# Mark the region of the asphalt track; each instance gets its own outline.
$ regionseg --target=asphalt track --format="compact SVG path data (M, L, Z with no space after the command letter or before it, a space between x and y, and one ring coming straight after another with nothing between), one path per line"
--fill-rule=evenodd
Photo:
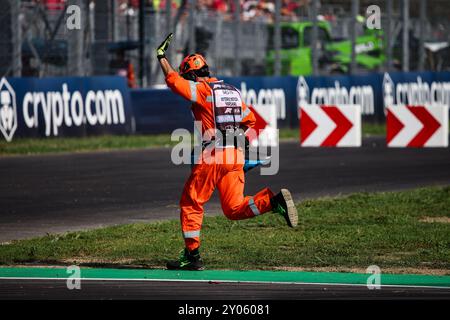
M124 300L128 299L175 300L299 300L326 299L339 300L366 299L375 300L379 299L388 300L400 299L405 300L441 299L450 300L450 288L388 287L369 290L366 286L318 284L258 283L237 283L158 281L144 281L88 280L82 281L80 290L69 290L64 279L10 279L8 280L0 280L0 300L35 299L45 300L64 299L117 299Z
M175 166L170 159L170 148L155 148L143 150L26 156L10 156L0 158L0 242L54 233L125 223L175 218L179 216L178 203L182 188L190 170L189 165ZM262 186L269 186L275 191L283 187L290 189L296 201L321 196L345 194L352 192L398 190L429 185L450 185L450 148L418 149L387 149L383 138L364 139L362 148L300 148L297 142L280 143L280 168L278 174L273 176L261 176L258 169L248 173L246 177L246 194L255 194ZM210 203L206 207L206 214L221 214L218 196L214 195Z

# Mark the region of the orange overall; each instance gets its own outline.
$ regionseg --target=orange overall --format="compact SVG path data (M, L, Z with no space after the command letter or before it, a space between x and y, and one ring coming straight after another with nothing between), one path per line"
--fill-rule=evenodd
M243 171L244 157L242 150L235 148L215 148L209 156L218 159L226 157L226 161L201 161L193 167L191 174L185 184L180 203L181 210L180 215L183 235L187 250L193 250L199 247L200 243L199 237L204 213L203 206L210 198L216 186L219 192L222 208L226 217L232 220L240 220L254 217L272 210L270 199L274 195L269 188L264 188L254 196L244 196L244 184L245 180ZM183 79L177 72L170 72L166 77L166 83L174 92L191 101L193 115L196 121L202 121L202 133L215 128L212 98L212 90L206 81L196 82ZM243 113L241 125L252 128L255 122L255 117L249 108L243 103ZM209 78L207 82L217 82L217 78Z

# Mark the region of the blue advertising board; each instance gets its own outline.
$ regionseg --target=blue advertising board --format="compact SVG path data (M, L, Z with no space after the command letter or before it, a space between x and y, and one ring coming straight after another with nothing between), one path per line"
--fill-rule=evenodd
M363 120L382 122L385 116L384 111L386 104L399 103L418 103L427 104L438 103L449 104L450 86L450 72L433 73L433 72L411 73L396 72L387 74L378 73L350 76L319 76L297 77L290 76L276 77L221 77L224 81L233 85L240 90L246 104L264 106L272 104L276 106L278 123L278 127L298 127L298 106L302 103L329 104L357 104L361 105ZM137 131L153 133L160 132L170 132L178 127L192 129L192 117L190 111L190 102L178 97L168 89L152 89L148 90L132 90L131 97L136 120Z
M105 77L67 77L39 78L1 78L0 83L0 129L5 139L10 142L14 137L45 137L78 136L101 134L126 134L134 132L134 122L129 91L124 77L103 76Z
M277 111L278 127L285 127L289 126L294 127L298 125L297 114L296 90L297 78L289 76L278 77L224 77L223 80L237 87L241 92L243 100L249 105L257 105L262 106L275 105Z
M173 93L168 89L136 89L131 91L131 97L133 109L136 121L136 131L140 133L148 134L157 133L169 133L178 128L184 128L193 131L193 120L190 107L191 103L188 101Z
M109 77L37 78L3 78L0 82L0 130L7 140L17 137L79 136L106 133L110 134L145 133L169 133L178 128L193 129L190 102L178 96L167 89L139 89L129 90L123 77ZM354 76L262 77L222 77L224 81L237 87L241 92L243 99L247 104L262 107L275 104L277 112L278 127L298 127L298 106L303 103L326 104L361 104L363 120L376 121L384 121L384 111L386 106L398 103L405 104L450 104L450 72L415 72L407 73L398 72L394 73L378 73Z

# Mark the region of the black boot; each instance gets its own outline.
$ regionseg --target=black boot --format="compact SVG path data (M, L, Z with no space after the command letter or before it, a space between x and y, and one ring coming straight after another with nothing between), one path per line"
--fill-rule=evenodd
M270 200L272 207L272 211L281 214L286 220L288 226L292 227L296 227L298 223L298 215L297 210L291 195L287 189L281 189L281 191Z
M203 262L199 253L198 248L190 252L188 249L184 249L180 255L179 260L167 261L167 269L172 270L204 270Z

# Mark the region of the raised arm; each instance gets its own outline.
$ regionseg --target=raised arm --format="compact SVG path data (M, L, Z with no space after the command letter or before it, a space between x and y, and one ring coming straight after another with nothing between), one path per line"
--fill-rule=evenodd
M165 77L171 72L176 72L173 68L170 63L166 57L162 57L164 58L159 59L160 65Z
M173 37L173 33L170 33L157 49L157 57L160 63L161 68L164 74L164 76L166 76L171 72L175 72L175 71L166 57L165 54L171 41Z
M165 55L167 49L174 34L170 33L157 49L157 57L160 63L161 68L164 74L166 83L169 88L174 92L184 98L193 102L197 102L197 92L196 83L193 81L189 81L180 76L171 65Z

